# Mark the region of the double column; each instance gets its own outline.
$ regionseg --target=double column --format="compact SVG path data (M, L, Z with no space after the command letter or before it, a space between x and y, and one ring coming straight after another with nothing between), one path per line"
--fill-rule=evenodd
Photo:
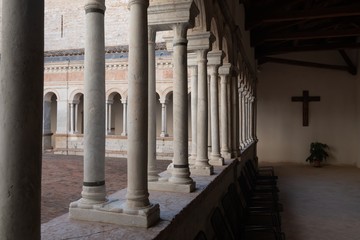
M173 62L174 66L173 70L174 76L173 115L174 121L173 125L174 133L173 139L174 145L174 150L173 167L169 181L169 183L190 185L190 191L194 190L195 185L190 175L188 160L188 101L187 92L188 88L187 71L187 42L188 44L187 35L188 23L179 23L173 25L174 38L173 41Z
M191 173L199 175L209 175L213 174L213 166L209 164L208 151L208 102L207 63L207 57L208 49L196 50L198 66L198 92L197 111L198 109L197 118L197 150L195 164L191 168Z
M231 101L232 119L231 124L233 131L231 131L232 152L232 157L236 157L235 158L240 156L240 152L239 133L239 106L238 85L238 81L237 76L238 74L237 69L232 69L231 82Z
M219 68L220 80L220 130L221 156L226 159L230 159L231 158L231 154L229 150L229 139L228 108L228 78L230 73L231 67L231 65L227 63L228 64L222 64L224 65Z
M0 180L0 239L40 239L41 170L42 121L43 111L43 86L44 36L44 1L27 1L14 0L2 2L2 46L0 72ZM26 102L24 102L23 96L26 96Z
M191 140L191 155L189 158L189 162L190 164L194 164L196 159L197 151L197 112L198 90L198 68L196 59L196 55L192 53L193 54L188 54L188 63L190 68L191 84L191 135L192 133Z
M113 100L107 100L106 102L106 106L105 106L106 108L105 113L106 111L105 118L105 123L106 135L108 135L112 134L112 124L111 126L112 118L112 108Z
M70 127L69 132L72 133L78 133L78 116L79 100L73 100L70 104Z
M121 136L127 136L127 131L128 133L127 126L127 117L128 113L127 108L127 99L125 98L121 100L121 101L123 105L123 133L122 131Z
M169 136L167 132L167 100L165 99L160 99L160 102L162 107L161 120L162 118L161 126L161 130L160 137L167 137Z
M218 78L219 76L218 71L219 67L222 63L223 53L222 51L218 51L214 52L208 52L208 61L209 61L208 65L210 76L210 111L211 141L211 145L210 164L213 165L220 165L220 166L224 164L224 158L220 154L220 149L219 126L219 105Z
M148 91L148 181L157 181L159 177L158 173L156 169L156 72L155 49L155 44L156 32L154 28L148 26L148 74L149 72L148 79L149 79L148 84L149 84Z

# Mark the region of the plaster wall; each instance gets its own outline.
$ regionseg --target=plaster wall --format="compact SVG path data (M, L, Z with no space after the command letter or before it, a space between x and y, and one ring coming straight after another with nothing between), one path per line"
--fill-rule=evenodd
M358 78L346 72L330 70L270 63L261 66L261 71L258 75L258 150L259 161L280 162L296 162L306 164L305 160L308 155L310 142L319 141L329 145L331 155L327 162L331 164L345 164L356 165L358 157L358 123L359 115L357 111L359 104L357 96L359 87L356 80ZM303 90L308 90L311 96L321 96L321 102L311 102L309 109L309 127L302 126L302 103L290 101L292 96L301 96ZM334 63L341 60L333 59L331 54L327 53L323 55L316 52L316 55L308 55L309 59L314 59L330 61ZM305 60L306 56L300 56Z

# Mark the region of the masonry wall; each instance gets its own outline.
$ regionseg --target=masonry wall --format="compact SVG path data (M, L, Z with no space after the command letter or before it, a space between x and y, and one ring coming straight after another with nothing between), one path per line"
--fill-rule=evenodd
M358 160L358 141L359 103L358 99L359 91L358 77L351 75L347 72L272 63L263 64L259 74L258 91L258 155L260 161L281 162L296 162L306 164L305 160L308 155L310 142L319 141L329 145L331 155L327 163L334 164L348 164L355 165ZM300 54L284 57L302 60L308 60L331 64L346 65L336 51L328 53ZM308 90L311 96L321 96L321 102L310 102L309 119L309 127L302 127L302 103L290 101L292 96L301 96L303 90Z

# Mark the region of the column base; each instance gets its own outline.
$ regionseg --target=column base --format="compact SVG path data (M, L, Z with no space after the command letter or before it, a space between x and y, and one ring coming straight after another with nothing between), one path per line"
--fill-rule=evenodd
M219 155L213 155L215 156L210 156L209 164L213 165L214 166L223 166L224 164L224 158L223 158Z
M156 175L148 175L148 179L147 177L149 183L150 182L155 182L159 180L159 176L158 175L154 176Z
M121 133L121 136L127 136L129 134L125 133Z
M225 159L227 160L231 159L231 153L227 151L223 151L225 152L221 152L221 156Z
M190 171L192 175L209 176L213 174L214 173L213 166L211 165L205 166L207 165L201 166L203 165L191 165L190 167Z
M157 191L174 192L185 193L189 193L194 191L196 187L196 183L194 181L188 184L182 184L169 182L169 178L165 177L161 177L163 178L159 178L159 180L155 182L148 182L148 189L151 190Z
M160 218L160 211L159 204L150 204L149 206L142 209L135 210L131 209L127 209L125 203L117 199L113 199L101 204L92 205L92 208L86 208L78 201L70 204L69 213L70 218L72 219L88 221L108 223L122 225L126 226L143 227L147 228L155 224Z
M166 133L162 133L161 132L160 137L167 137L170 136Z
M191 165L195 164L196 159L196 155L191 155L188 159L189 164Z

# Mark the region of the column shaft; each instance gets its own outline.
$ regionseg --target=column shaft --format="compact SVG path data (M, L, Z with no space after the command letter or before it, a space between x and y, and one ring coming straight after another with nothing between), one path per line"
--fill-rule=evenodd
M41 157L42 135L43 101L44 23L44 0L33 1L13 0L2 2L2 47L0 69L0 176L0 239L40 239L40 213L41 191Z
M155 49L155 42L156 32L152 28L148 28L148 61L149 81L148 112L148 181L157 181L159 177L156 168L156 100L157 102L156 95L156 72Z
M167 129L167 115L166 100L164 100L161 102L162 106L162 121L161 130L162 128L161 132L160 137L166 137L168 136Z
M197 127L197 156L195 164L197 166L201 166L206 167L210 166L208 156L208 90L207 85L208 87L207 78L207 50L200 50L197 52L198 56L198 104Z
M123 136L127 136L127 117L128 113L127 108L127 101L125 98L123 101L122 99L123 107L123 132L120 134Z
M74 132L77 133L78 133L78 111L79 103L74 103Z
M74 133L75 129L75 115L74 104L72 103L70 103L70 133Z
M191 131L192 135L191 140L191 157L193 164L195 160L197 153L197 116L198 86L198 79L197 81L198 75L198 67L196 66L192 66L191 69Z
M129 53L128 84L128 163L128 185L126 197L126 208L130 210L133 209L141 209L150 206L147 184L147 169L148 115L148 62L147 9L149 1L137 1L133 0L129 2L130 11L129 22L130 26L129 39Z
M236 148L236 87L237 89L236 83L233 76L232 78L231 76L231 108L232 112L231 125L231 137L232 149L232 153L233 157L237 157Z
M218 161L222 161L223 159L221 158L220 151L219 129L219 115L218 84L218 66L213 66L211 67L210 80L210 85L211 97L210 101L211 105L211 127L212 131L211 132L211 160Z
M193 182L190 175L188 160L188 101L187 92L188 88L187 73L187 24L174 24L173 27L174 34L173 45L173 62L174 66L173 70L174 78L173 112L173 130L174 132L173 137L174 149L173 168L169 182L180 184L188 184Z
M104 53L105 49L104 34L104 14L105 8L104 1L100 1L94 2L89 0L85 6L86 35L85 36L85 53L84 92L84 178L82 196L82 202L85 204L95 204L105 201L105 170L104 166L105 156L105 66L105 58Z
M227 75L223 74L221 75L220 96L220 124L220 129L221 135L220 133L221 139L221 153L223 154L228 153L229 150L228 145L228 123L227 125L228 119L227 96Z

